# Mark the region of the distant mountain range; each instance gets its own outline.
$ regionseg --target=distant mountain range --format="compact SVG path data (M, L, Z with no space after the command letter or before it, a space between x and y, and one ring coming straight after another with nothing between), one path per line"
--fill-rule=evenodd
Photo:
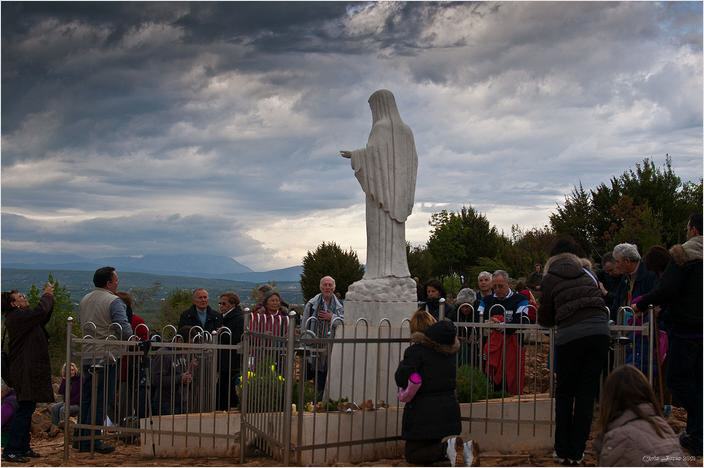
M190 277L173 275L172 276L121 271L120 276L120 290L136 294L140 291L149 295L141 294L137 311L151 326L157 324L162 301L173 291L179 289L192 290L199 286L207 289L210 295L210 305L216 309L218 295L227 291L237 292L245 306L250 306L254 301L250 295L258 283L224 279ZM55 266L47 270L37 269L16 269L3 267L1 281L2 290L17 289L26 293L33 284L40 287L46 282L49 272L69 293L75 307L83 296L93 289L92 279L93 271L58 270ZM299 280L288 282L276 280L276 289L280 292L283 299L291 305L304 303Z
M87 258L75 255L51 255L31 253L3 252L2 257L2 269L47 270L92 271L100 267L108 265L115 267L119 272L130 272L163 275L223 279L246 282L259 283L270 281L286 282L291 281L299 281L303 266L298 266L262 272L257 272L229 257L210 255L185 254L179 255L165 255L151 254L142 256L128 257Z

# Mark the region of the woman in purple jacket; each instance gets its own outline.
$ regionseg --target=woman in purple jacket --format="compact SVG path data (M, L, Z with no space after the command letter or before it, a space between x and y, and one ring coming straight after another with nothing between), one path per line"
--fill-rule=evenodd
M69 403L69 412L70 416L77 416L80 408L80 376L78 372L78 369L75 363L71 363L70 368L70 379L71 383ZM63 418L65 414L65 405L67 400L66 395L66 365L64 364L61 371L62 379L58 392L58 393L64 397L64 401L54 404L51 409L52 420L52 424L59 426L60 422Z

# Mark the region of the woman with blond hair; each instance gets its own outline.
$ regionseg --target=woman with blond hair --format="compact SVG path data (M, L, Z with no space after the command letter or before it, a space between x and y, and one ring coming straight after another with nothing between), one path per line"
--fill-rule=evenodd
M452 466L461 465L471 466L475 448L471 442L465 443L461 437L454 437L461 432L460 410L456 395L456 367L455 356L459 349L456 326L449 320L437 321L422 309L417 311L411 319L412 343L406 350L395 374L396 385L401 388L407 388L413 374L419 374L420 385L412 398L404 405L402 425L402 437L405 441L405 458L410 463L428 466L434 462L449 461Z
M62 396L64 400L55 404L51 407L52 425L59 426L62 419L65 415L65 405L69 404L69 416L77 416L80 409L80 389L81 385L79 372L75 363L71 362L68 377L66 374L66 364L62 365L61 374L62 379L57 393ZM66 395L66 386L67 378L70 379L71 386L69 395Z
M412 335L418 332L422 333L430 326L435 323L436 323L436 319L429 313L422 308L416 311L411 318L409 323L410 327L410 331Z

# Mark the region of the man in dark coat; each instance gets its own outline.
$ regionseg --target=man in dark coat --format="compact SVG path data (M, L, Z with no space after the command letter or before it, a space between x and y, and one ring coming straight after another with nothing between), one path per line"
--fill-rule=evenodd
M666 379L673 396L686 408L688 417L686 430L680 437L680 444L694 455L702 456L702 382L703 338L702 334L703 316L703 269L702 252L703 248L702 233L702 214L698 213L691 216L687 228L688 241L681 245L676 245L671 248L672 259L667 266L656 289L643 297L632 307L637 311L644 311L651 305L668 305L670 326L668 355L669 363Z
M615 299L615 295L622 278L622 274L618 271L615 260L611 252L603 253L601 260L601 268L596 273L598 281L601 283L602 293L607 306L612 306Z
M236 391L240 373L241 361L241 353L228 349L222 349L219 355L218 410L225 410L238 406L239 401ZM223 324L230 332L221 328L219 335L219 344L235 345L240 343L244 330L244 314L240 306L239 296L233 292L225 292L219 298L219 307L222 314Z
M30 447L31 421L37 402L55 402L51 381L51 370L48 346L48 334L44 327L51 317L54 301L53 295L54 286L48 282L44 289L38 305L32 311L25 296L15 290L2 293L2 311L9 338L9 359L10 385L17 393L18 409L10 425L8 442L2 453L2 461L26 463L30 460L26 457L39 457Z
M615 321L617 320L618 309L623 306L631 306L633 300L652 291L655 287L657 280L657 276L646 268L645 264L641 261L641 257L636 246L632 244L623 243L615 246L613 252L617 270L622 274L622 278L614 295L614 299L611 305L611 319Z
M402 388L407 387L410 374L419 373L423 382L412 400L405 404L402 423L402 438L406 441L405 456L408 463L427 465L448 459L455 466L457 453L472 451L459 437L453 437L446 442L442 442L443 437L460 434L461 430L460 410L456 395L456 370L455 355L460 348L455 325L446 319L432 325L423 332L413 333L411 340L413 344L405 350L403 359L395 373L396 384Z
M201 327L204 331L211 332L218 329L222 324L222 315L210 307L208 303L208 291L202 288L194 289L192 299L193 305L181 314L179 322L178 329L180 331L187 327L192 327L197 326ZM188 336L183 338L187 340Z
M529 276L527 281L526 286L533 291L540 291L543 274L542 271L542 266L540 262L536 262L534 265L534 270Z

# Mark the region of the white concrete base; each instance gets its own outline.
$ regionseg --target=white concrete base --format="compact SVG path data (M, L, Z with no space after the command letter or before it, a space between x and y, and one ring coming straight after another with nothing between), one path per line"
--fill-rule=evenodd
M302 447L323 443L327 440L328 444L334 444L367 439L393 437L400 433L402 411L395 407L370 411L308 413L303 413ZM403 458L403 441L397 441L357 444L350 446L345 446L307 450L302 451L300 464L304 466L311 466L332 465L338 463L358 463L386 458ZM297 443L298 425L298 414L293 419L292 444ZM296 460L291 458L292 464Z
M550 449L554 442L554 427L548 424L554 405L548 395L528 395L519 400L514 397L503 401L499 399L460 405L462 416L472 418L472 422L462 422L462 436L477 442L481 451L515 452ZM164 434L154 436L156 457L197 457L202 456L239 457L240 412L203 414L202 420L198 414L154 417L154 430L159 429L159 423ZM392 407L373 411L302 413L302 420L297 413L293 415L291 433L292 448L297 443L299 424L302 432L302 447L324 443L335 444L366 439L400 436L403 408ZM327 449L304 450L301 454L301 465L331 465L337 463L356 463L372 461L384 458L403 458L403 441L389 441L361 445L332 447ZM148 434L142 434L141 449L143 455L152 455L152 437ZM505 419L521 417L521 424L480 421L484 418L497 419L503 415ZM203 432L204 436L171 436L172 429L177 432L189 431L194 433ZM215 438L207 434L231 434L230 438ZM139 426L145 429L149 427L148 419L142 419ZM270 416L280 421L281 412ZM295 459L291 457L291 464L297 463Z
M345 324L349 327L355 325L359 319L365 319L370 327L378 327L380 323L383 319L387 319L392 327L401 327L403 320L410 320L414 312L418 309L418 305L416 301L393 302L363 301L358 301L346 300L344 305L345 313Z
M158 457L199 457L204 456L239 457L240 449L239 434L240 430L241 416L239 412L223 412L195 414L184 414L169 416L156 416L152 418L153 424L152 429L161 432L154 435L154 455ZM141 436L141 454L147 456L152 456L152 435L144 432ZM140 419L140 429L150 429L149 418ZM232 436L228 438L213 437L213 434ZM189 434L172 435L172 431Z
M417 308L417 302L367 302L345 301L345 326L336 328L335 338L404 338L404 343L358 344L349 343L333 346L329 368L328 385L330 398L336 400L344 397L359 404L367 400L375 402L381 400L390 404L396 404L397 388L393 376L406 348L410 337L408 324L403 322L411 317ZM361 318L367 320L358 323Z
M554 444L554 425L550 426L551 412L554 416L554 403L549 395L526 395L519 400L515 397L505 399L503 405L500 399L477 402L470 404L466 403L460 404L462 417L470 417L470 422L462 422L463 437L478 442L481 451L518 452L553 448ZM520 419L520 423L485 422L479 419L499 419L503 416L504 419Z

